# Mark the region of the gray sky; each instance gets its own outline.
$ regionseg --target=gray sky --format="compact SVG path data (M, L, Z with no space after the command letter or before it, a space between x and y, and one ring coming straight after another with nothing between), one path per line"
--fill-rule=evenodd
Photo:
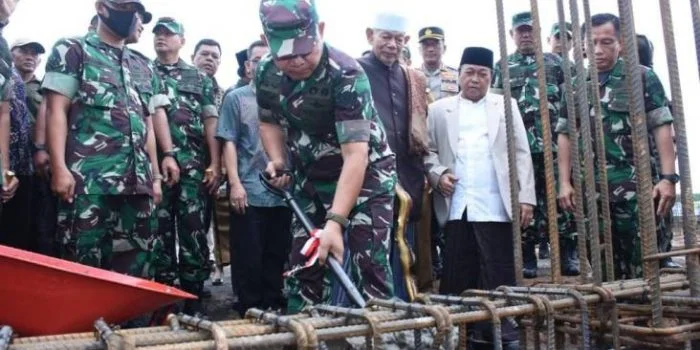
M320 16L326 23L326 41L353 56L358 56L368 48L365 31L378 11L402 12L409 20L411 39L409 43L413 56L414 66L421 64L416 40L417 32L423 26L441 26L446 32L447 51L444 63L454 66L458 64L463 48L469 46L485 46L499 53L495 1L477 0L355 0L348 2L333 0L317 0ZM194 47L199 38L212 38L220 42L223 49L223 60L217 78L223 87L235 84L237 65L234 54L259 37L261 30L258 14L259 0L142 0L154 17L173 16L185 24L187 42L181 54L188 63ZM22 0L4 33L9 43L19 37L26 37L40 41L48 50L59 37L83 35L90 19L95 13L93 0ZM700 159L695 152L700 144L700 140L693 136L700 135L700 120L696 115L700 108L700 90L689 1L671 0L675 23L675 31L685 108L694 183L700 185ZM655 69L670 94L658 0L634 0L636 28L639 33L646 34L655 45ZM539 4L544 36L557 19L556 0L540 0ZM133 47L150 57L154 57L152 29L153 22L146 27L140 42ZM506 22L510 25L510 17L515 13L529 9L529 0L505 0ZM591 0L592 13L606 12L617 13L617 2L610 0ZM509 41L509 52L514 51L514 45ZM43 75L43 61L39 71Z

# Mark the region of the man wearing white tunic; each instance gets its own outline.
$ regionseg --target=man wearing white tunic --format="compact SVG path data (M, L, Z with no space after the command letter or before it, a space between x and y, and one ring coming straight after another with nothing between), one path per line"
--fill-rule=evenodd
M444 274L440 288L440 293L458 295L465 289L494 289L502 285L515 285L515 276L511 225L512 217L504 101L502 96L488 93L493 63L493 54L489 49L475 47L465 49L461 60L459 81L462 94L440 100L430 105L428 114L429 154L424 160L426 173L434 189L433 196L437 218L441 226L445 224L446 244ZM519 181L517 193L520 202L521 222L525 227L530 223L536 201L532 163L525 129L515 100L512 105L515 146L516 150L515 165ZM504 324L503 333L504 344L516 346L517 332L508 324Z

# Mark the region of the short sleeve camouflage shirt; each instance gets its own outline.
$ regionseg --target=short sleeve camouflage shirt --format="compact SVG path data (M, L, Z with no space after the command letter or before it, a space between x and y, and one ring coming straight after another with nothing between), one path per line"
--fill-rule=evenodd
M619 59L605 81L600 82L601 109L604 134L604 141L610 200L616 202L628 200L630 195L636 192L636 181L632 136L632 122L628 111L629 107L629 96L626 88L625 75L625 64L623 60ZM650 145L653 137L652 130L660 126L672 123L673 120L662 84L654 72L643 66L639 66L640 72L643 76L645 108L647 115ZM568 121L564 99L562 109L562 114L556 126L556 132L568 135ZM658 170L656 165L652 164L651 168L653 180L658 177ZM594 107L589 104L590 118L596 117ZM594 95L589 91L589 98ZM588 81L589 89L593 88ZM656 160L651 156L652 163Z
M298 170L301 189L309 179L323 203L328 205L332 201L343 164L341 145L346 143L365 142L369 143L369 163L361 192L355 206L363 204L370 198L393 190L397 180L395 156L388 146L385 130L374 107L368 79L356 60L326 44L321 62L310 78L302 81L293 81L276 68L271 56L267 56L260 62L256 74L256 87L260 121L280 125L286 129L292 151L304 169Z
M208 118L218 118L218 111L215 102L214 89L212 80L193 66L180 60L175 65L162 64L156 61L155 65L159 74L165 85L170 103L167 113L174 147L175 156L182 170L186 171L194 169L203 170L206 166L208 154L204 130L204 120Z
M517 52L508 56L508 62L512 97L517 101L528 136L531 153L544 153L544 148L539 99L539 86L537 74L537 63L534 55L523 55ZM561 87L564 82L564 77L561 65L561 57L551 53L545 53L544 58L550 121L553 133L559 115L562 92ZM503 83L500 62L494 66L493 79L493 87L496 92L503 89ZM553 144L553 149L556 153L556 144Z
M61 94L69 98L72 102L68 113L68 133L66 143L66 162L76 181L75 194L97 194L106 195L129 194L152 194L152 179L151 164L146 150L147 134L147 115L137 87L148 83L135 80L140 78L133 73L138 64L133 61L128 48L119 49L105 44L96 33L89 33L84 37L59 40L54 46L48 60L42 89Z

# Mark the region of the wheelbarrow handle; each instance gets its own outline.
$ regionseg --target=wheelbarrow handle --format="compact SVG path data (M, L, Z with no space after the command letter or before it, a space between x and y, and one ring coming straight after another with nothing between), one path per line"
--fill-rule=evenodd
M289 206L309 235L315 230L314 225L298 204L295 199L289 191L285 189L281 189L274 186L270 182L270 176L265 172L261 172L260 179L264 187L277 196L282 197L285 202ZM335 256L329 253L326 263L339 281L349 297L355 305L361 308L366 307L366 302ZM292 172L288 170L283 170L280 174L290 176L292 180L292 184L291 188L294 188L295 178Z

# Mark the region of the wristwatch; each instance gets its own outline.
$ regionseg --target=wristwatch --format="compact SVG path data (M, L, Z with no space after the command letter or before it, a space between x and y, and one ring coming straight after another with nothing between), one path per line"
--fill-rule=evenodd
M175 159L175 152L173 151L167 151L162 153L164 159L166 157L170 157L174 159Z
M333 221L339 224L344 230L348 226L350 222L347 218L343 216L329 211L326 215L326 220Z
M680 176L677 174L669 174L671 175L665 174L663 174L660 176L660 180L666 180L670 182L675 185L676 184L680 181Z

